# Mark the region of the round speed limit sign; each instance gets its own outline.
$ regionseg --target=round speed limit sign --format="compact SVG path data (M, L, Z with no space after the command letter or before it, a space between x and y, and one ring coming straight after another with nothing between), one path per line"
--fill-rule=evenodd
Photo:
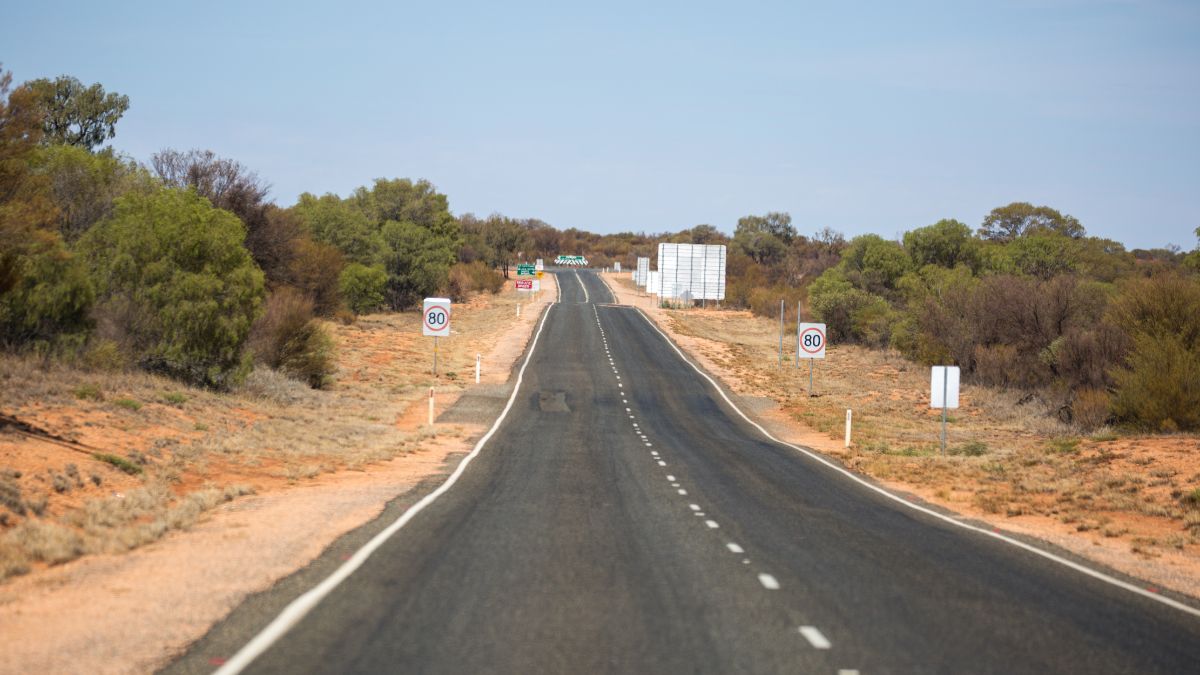
M820 359L825 358L826 346L826 325L822 323L801 323L799 327L799 358Z
M450 336L450 300L446 298L425 298L423 310L423 336Z

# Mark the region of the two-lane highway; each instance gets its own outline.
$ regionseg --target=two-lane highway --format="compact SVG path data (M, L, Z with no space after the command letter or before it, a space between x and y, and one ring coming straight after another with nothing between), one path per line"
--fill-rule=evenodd
M588 271L559 271L560 301L548 309L510 409L492 436L452 486L413 516L295 624L259 639L249 672L592 673L1076 672L1080 673L1195 672L1200 669L1200 618L1014 546L906 507L794 449L770 441L742 417L635 308L616 306L605 284Z

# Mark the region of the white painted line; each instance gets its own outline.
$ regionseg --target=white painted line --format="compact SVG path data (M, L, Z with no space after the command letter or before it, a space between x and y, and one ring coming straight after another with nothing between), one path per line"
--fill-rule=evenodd
M630 408L626 407L625 410L626 412L630 412L631 410Z
M675 343L639 308L634 308L654 331L658 333L676 352L680 358L711 384L724 401L748 423L773 442L797 451L867 489L877 493L903 506L954 526L1012 545L1096 579L1168 606L1194 616L1200 617L1199 609L1116 578L1082 564L1067 559L1001 533L978 527L913 503L863 479L846 469L835 464L806 448L779 440L760 425L748 417L728 396L714 379L689 360Z
M719 526L718 523L712 520L707 520L706 523L707 526L712 529L716 529L720 527Z
M815 649L827 650L832 646L828 639L815 627L811 626L800 626L799 631Z
M411 506L392 523L355 552L351 557L321 582L288 604L281 613L216 671L214 675L232 675L239 673L283 636L344 581L363 565L369 557L417 515L449 490L457 481L504 421L519 393L525 371L531 359L552 307L548 307L544 313L507 403L489 430L476 444L470 453L462 459L452 474L438 487Z
M729 550L734 553L739 554L744 553L744 550L738 544L730 542L726 545Z
M687 496L688 492L684 489L680 489L677 491L679 495L683 496Z
M637 423L633 423L632 427L638 427L639 425Z
M644 445L648 447L652 447L652 443L648 442L647 441Z
M681 484L677 483L673 483L675 482L671 483L671 486L675 488L679 488Z
M665 477L669 481L674 481L676 480L674 476L669 474Z
M658 460L658 465L661 466L665 467L666 465L666 463L665 462L660 460L659 462Z
M659 453L656 451L651 451L651 455L657 457L659 456Z
M585 303L591 302L587 291L577 270L575 273L575 277L579 283L582 290L583 290L585 297Z
M618 387L621 388L624 386L620 383L618 383Z
M860 672L856 669L838 669L838 675L860 675Z
M694 504L689 504L689 508L694 511L698 511L702 508L698 505L693 503Z
M769 574L761 573L757 576L760 582L767 590L778 590L780 586L776 578Z
M704 517L706 514L703 512L695 512L694 515L698 517Z

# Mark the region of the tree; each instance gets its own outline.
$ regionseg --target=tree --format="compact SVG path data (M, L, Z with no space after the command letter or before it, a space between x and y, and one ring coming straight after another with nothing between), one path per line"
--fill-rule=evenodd
M1015 202L1005 206L995 208L986 216L978 234L985 239L1006 242L1034 233L1054 233L1073 238L1079 238L1085 236L1085 230L1077 219L1047 206L1034 206L1027 202Z
M119 157L109 150L93 153L79 147L68 145L53 145L40 149L34 160L37 172L47 177L52 199L58 210L55 226L59 233L68 244L74 243L87 229L111 215L115 199L130 191L149 192L154 189L154 182L147 172L133 161Z
M359 187L349 200L372 222L379 226L388 221L409 222L425 228L437 236L458 237L458 223L450 212L447 197L437 192L431 183L424 180L412 181L408 179L380 179L376 180L371 188Z
M234 215L216 208L193 190L163 188L149 195L130 194L117 200L113 216L88 231L78 244L98 287L98 311L119 326L122 346L144 369L174 376L199 385L222 387L238 382L249 370L249 356L242 349L264 297L263 276L244 247L244 227Z
M46 229L56 215L56 210L49 196L49 180L32 170L32 160L43 135L39 113L33 91L24 86L10 91L12 74L0 69L0 294L7 292L19 283L28 264L27 257L46 251L58 245L58 237Z
M744 253L760 264L773 266L781 261L786 254L787 248L796 234L795 228L791 224L791 216L786 213L771 212L763 216L750 215L740 218L735 231L734 242Z
M529 235L527 230L514 220L497 215L492 215L485 223L484 238L489 251L489 264L502 269L505 278L508 278L509 267L515 262L517 253L524 250L529 242Z
M725 243L729 239L714 226L706 224L700 224L691 229L689 233L690 242L694 244L709 245Z
M242 221L246 228L246 245L255 261L266 272L268 281L277 282L283 278L285 269L294 256L291 252L302 233L302 227L298 219L285 215L266 201L271 187L256 174L235 160L220 157L208 150L192 150L185 152L165 148L151 157L151 164L155 172L168 186L194 189L216 207L232 212Z
M932 264L947 268L953 268L960 264L976 269L979 263L978 242L973 237L970 228L965 224L953 219L943 219L934 224L905 233L903 240L904 247L917 269Z
M838 267L845 278L867 292L878 295L887 295L896 289L896 282L912 268L912 262L899 243L885 240L878 235L869 234L855 237L845 249Z
M455 263L456 240L445 237L439 237L415 223L390 221L384 224L382 236L388 251L385 257L384 266L388 275L387 290L387 301L393 310L402 310L415 306L420 299L433 294L446 284L450 267Z
M326 194L320 197L305 193L300 196L299 201L292 209L303 221L308 232L314 240L334 245L344 254L347 260L369 266L382 263L387 249L378 230L361 210L333 194Z
M112 92L106 94L104 88L98 83L87 86L74 77L63 75L53 80L41 79L30 81L28 85L33 92L42 115L46 142L71 145L91 150L114 137L116 124L129 107L129 97Z

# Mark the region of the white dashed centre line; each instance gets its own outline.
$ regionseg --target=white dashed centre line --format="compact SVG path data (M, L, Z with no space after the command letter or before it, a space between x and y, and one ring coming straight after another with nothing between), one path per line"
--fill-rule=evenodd
M689 504L689 508L694 511L698 511L702 509L701 508L700 506L696 504Z
M674 476L668 474L666 477L668 481L674 481L676 480Z
M777 580L770 574L761 573L757 576L760 582L767 590L778 590L780 586Z
M666 463L665 462L660 460L659 462L658 460L658 465L661 466L665 467L666 465Z
M686 490L684 489L678 489L678 494L682 496L686 496L688 494Z
M838 669L838 675L860 675L858 669Z
M744 553L744 550L738 544L730 542L731 543L727 543L727 547L731 552L739 554Z
M719 528L719 524L715 521L711 520L707 520L706 525L711 529L715 529Z
M799 631L808 641L814 648L823 650L830 649L832 645L829 641L816 627L810 626L800 626Z

